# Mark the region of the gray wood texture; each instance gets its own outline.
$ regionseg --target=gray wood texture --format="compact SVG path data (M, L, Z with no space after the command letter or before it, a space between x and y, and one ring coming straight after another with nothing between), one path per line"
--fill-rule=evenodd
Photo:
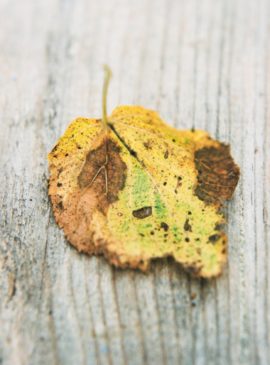
M268 0L35 0L0 0L0 214L1 218L0 267L0 365L62 364L67 365L178 364L191 365L270 364L270 309L269 264L270 148L270 124L269 119L270 85L270 4ZM228 264L220 278L208 282L191 278L170 260L155 263L149 274L113 269L103 258L91 258L80 255L68 245L54 221L47 195L47 166L46 155L71 120L78 116L100 117L101 113L102 63L110 64L114 74L109 97L109 110L120 104L139 104L159 111L162 117L171 124L183 128L195 127L208 130L213 136L231 144L234 158L241 167L241 179L233 200L227 206L229 245Z

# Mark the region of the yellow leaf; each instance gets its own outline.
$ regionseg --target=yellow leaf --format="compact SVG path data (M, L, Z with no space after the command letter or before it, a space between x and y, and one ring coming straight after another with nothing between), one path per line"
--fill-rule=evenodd
M121 267L129 267L147 270L152 259L171 256L187 270L195 275L206 278L216 276L221 273L222 267L226 260L226 234L221 230L225 221L220 209L223 202L231 197L239 179L239 169L230 156L229 147L214 140L204 131L182 131L171 127L164 123L156 112L137 106L121 106L115 109L109 118L106 114L106 102L107 82L104 87L103 120L79 118L72 122L49 155L50 179L49 194L52 202L55 219L72 245L82 252L89 254L104 254L112 264Z

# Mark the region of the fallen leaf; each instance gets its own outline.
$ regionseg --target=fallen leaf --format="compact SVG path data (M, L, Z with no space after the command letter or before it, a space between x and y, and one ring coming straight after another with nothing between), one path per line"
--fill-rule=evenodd
M220 210L224 201L231 198L239 178L239 169L231 157L229 147L210 138L207 132L197 130L193 131L178 130L169 126L163 122L157 113L139 106L121 106L116 108L109 118L106 112L106 97L109 75L104 84L102 120L79 118L72 122L49 155L50 180L49 185L49 192L56 221L63 230L70 243L80 251L89 254L102 254L114 265L120 267L138 268L145 271L153 259L171 256L188 271L197 276L208 278L220 274L227 257L227 238L222 230L225 220Z

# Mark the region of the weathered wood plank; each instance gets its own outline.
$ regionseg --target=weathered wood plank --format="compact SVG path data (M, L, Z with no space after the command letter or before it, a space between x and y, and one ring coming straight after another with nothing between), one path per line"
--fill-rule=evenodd
M0 104L1 118L0 141L0 228L0 365L58 364L186 364L245 364L268 365L270 361L269 213L270 205L270 124L269 120L270 90L269 32L270 4L268 0L189 0L136 0L86 1L82 0L34 1L0 0ZM79 116L99 116L102 75L101 65L106 61L115 72L109 98L110 109L119 104L139 104L158 110L164 119L180 128L203 128L231 145L233 153L242 170L242 176L234 198L227 206L229 245L229 262L221 278L209 282L192 279L170 260L156 263L149 274L117 270L109 266L104 259L81 256L67 244L54 222L47 196L47 168L46 155L72 118Z

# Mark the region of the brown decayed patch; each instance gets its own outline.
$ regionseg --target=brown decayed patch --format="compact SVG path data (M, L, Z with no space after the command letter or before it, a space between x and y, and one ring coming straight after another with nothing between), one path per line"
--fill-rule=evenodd
M105 215L110 204L117 200L119 191L124 188L126 176L126 165L120 157L120 148L112 140L105 138L96 149L92 150L87 154L86 159L78 178L78 189L73 192L64 202L59 194L51 194L51 199L54 211L55 218L57 222L64 230L65 235L72 245L76 247L80 252L84 252L90 254L101 254L103 243L95 237L95 233L91 228L91 222L94 211L98 211ZM54 179L51 179L50 186L53 184L57 186L58 182ZM107 176L107 183L106 185L105 168Z
M231 198L239 179L240 169L235 163L230 154L230 149L228 145L220 144L218 148L214 147L205 147L200 149L195 152L195 163L198 174L198 182L195 193L199 198L207 203L219 205Z
M109 204L117 200L118 192L123 189L126 175L126 164L121 159L119 154L120 152L120 147L116 145L111 139L105 139L99 147L89 152L86 157L85 163L78 177L78 184L82 191L88 188L91 188L99 198L98 209L104 213Z

